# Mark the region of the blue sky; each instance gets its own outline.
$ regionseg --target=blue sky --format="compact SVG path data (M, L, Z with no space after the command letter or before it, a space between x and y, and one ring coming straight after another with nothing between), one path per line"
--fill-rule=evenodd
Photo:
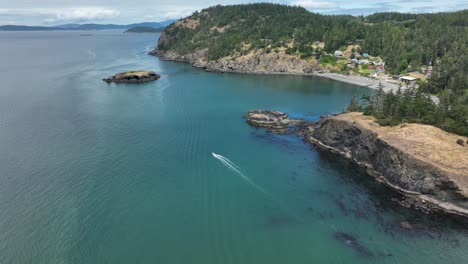
M220 0L216 1L212 0L0 0L0 24L54 25L68 23L117 23L122 24L146 21L159 21L169 19L176 19L189 15L193 12L217 4L232 4L262 2L266 1L238 0ZM378 0L374 1L356 0L351 1L341 0L274 0L269 2L303 6L311 11L326 14L347 14L358 15L389 11L408 12L416 13L427 12L450 11L468 9L468 0L449 0L445 1L435 0Z

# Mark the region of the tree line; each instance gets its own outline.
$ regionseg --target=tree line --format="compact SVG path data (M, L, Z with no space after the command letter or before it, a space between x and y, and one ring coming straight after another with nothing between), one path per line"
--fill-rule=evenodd
M468 136L468 94L457 96L453 96L452 92L446 91L438 97L439 102L437 104L429 94L418 88L411 88L403 90L400 88L396 93L392 91L385 93L380 86L378 91L372 95L368 96L363 96L359 99L353 97L344 112L362 112L366 115L374 116L379 124L385 126L393 126L402 123L421 123L435 126L452 133Z
M419 88L386 95L376 94L379 99L372 97L360 102L366 113L376 115L382 124L394 124L401 121L420 122L432 124L453 132L466 135L468 127L467 91L468 87L468 10L444 13L424 14L380 13L367 16L331 15L323 15L312 13L301 7L262 3L230 6L214 6L193 14L190 19L198 22L198 26L194 28L173 24L166 28L165 33L170 41L165 42L157 47L161 50L170 50L185 54L206 49L206 59L214 60L231 55L248 53L254 50L263 49L269 52L282 48L289 54L296 54L302 58L319 55L320 60L328 59L327 53L331 53L348 45L357 43L361 46L359 52L381 57L386 62L385 70L393 75L432 67L433 73L427 82L420 83ZM440 103L436 104L427 98L429 93L440 97ZM324 49L311 44L316 41L325 42Z

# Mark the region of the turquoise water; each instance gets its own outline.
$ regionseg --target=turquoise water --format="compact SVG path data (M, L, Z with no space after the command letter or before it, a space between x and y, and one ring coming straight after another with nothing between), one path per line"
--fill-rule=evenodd
M335 156L311 148L294 136L276 136L248 126L242 117L250 109L274 109L310 119L341 111L352 96L371 93L367 89L334 81L298 76L265 76L207 73L185 64L161 61L145 54L155 45L157 36L121 34L117 31L99 31L84 37L82 32L0 32L0 78L2 82L0 95L0 263L243 263L468 263L468 230L458 221L428 217L398 207L390 199L398 196L372 180L362 171ZM132 69L155 70L163 76L159 81L143 84L106 84L101 79L117 72ZM213 151L235 163L239 171L233 170L211 155ZM398 223L409 220L415 228L410 231L401 230ZM352 235L357 240L346 243L337 231Z

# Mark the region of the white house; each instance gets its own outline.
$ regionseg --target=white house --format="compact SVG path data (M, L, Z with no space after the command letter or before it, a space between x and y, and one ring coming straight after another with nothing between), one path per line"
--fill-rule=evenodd
M342 51L337 50L334 52L334 56L337 57L342 57L344 55Z
M401 81L407 85L407 86L414 87L416 83L417 78L416 78L409 76L402 76L401 78L400 76L400 81Z

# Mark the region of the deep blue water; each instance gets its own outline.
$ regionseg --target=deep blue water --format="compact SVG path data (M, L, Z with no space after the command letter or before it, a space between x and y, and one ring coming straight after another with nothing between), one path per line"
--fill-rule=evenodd
M156 44L157 35L123 34L118 31L97 31L85 37L82 32L0 32L0 263L198 263L202 264L233 263L247 264L270 263L468 263L468 232L461 224L426 216L399 207L390 199L398 196L375 182L362 171L335 156L311 148L294 136L276 136L248 126L242 118L251 109L274 109L312 120L321 115L340 112L353 95L370 94L368 89L334 81L296 76L265 76L207 73L182 63L165 62L145 54ZM117 72L136 69L154 70L163 76L159 81L142 84L106 84L101 79ZM237 165L241 175L213 157L212 152L223 155ZM400 230L399 222L409 220L415 228L410 231ZM351 242L344 233L357 239Z

